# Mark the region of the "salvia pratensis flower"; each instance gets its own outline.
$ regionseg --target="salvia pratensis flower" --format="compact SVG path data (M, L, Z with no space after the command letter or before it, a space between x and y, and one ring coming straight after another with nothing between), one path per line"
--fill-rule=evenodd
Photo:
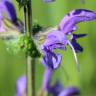
M56 84L50 85L50 83L47 89L49 94L51 94L53 96L57 96L61 93L59 92L62 92L64 88L60 81L57 80L55 83Z
M69 87L64 89L63 90L61 93L60 92L58 96L80 96L80 89L76 87L72 86L73 87Z
M67 44L67 40L65 36L62 32L55 30L54 30L49 34L48 35L45 40L45 41L41 46L42 51L44 56L43 55L42 63L45 67L49 67L53 69L59 68L58 67L61 61L61 55L59 54L55 54L54 49L65 49L65 47Z
M63 89L63 88L62 84L58 81L53 85L51 85L52 76L54 72L54 69L53 69L49 67L50 68L45 68L44 74L43 77L42 84L40 92L40 95L38 96L48 96L45 94L51 94L53 96L58 96L58 95Z
M56 54L54 51L55 49L59 49L64 50L66 49L67 44L71 46L69 47L71 47L75 57L76 63L79 67L78 62L76 56L75 50L74 49L72 45L68 39L67 39L65 34L62 32L57 30L53 30L53 31L49 33L45 40L45 41L41 46L41 47L43 54L42 64L46 67L49 67L54 69L58 68L61 62L61 55L60 54Z
M73 86L67 87L69 88L64 88L60 81L58 79L52 86L51 84L52 76L54 72L54 69L52 69L49 67L50 68L45 68L45 71L44 72L42 84L41 91L40 93L42 93L38 96L48 96L45 94L49 94L53 96L80 96L80 91L78 87Z
M56 66L58 62L58 65L61 63L59 62L58 61L59 60L61 59L58 59L57 53L56 55L54 51L56 49L61 49L65 50L65 49L68 44L71 48L73 52L77 66L78 69L79 67L78 62L76 54L76 52L82 52L83 50L83 48L77 43L76 39L86 36L86 34L73 34L74 31L77 30L76 24L82 22L84 22L96 20L96 12L84 9L76 9L78 10L74 10L70 12L65 16L64 17L61 21L59 25L59 28L56 30L51 30L49 34L46 37L45 41L42 45L41 48L43 52L44 55L43 60L43 64L52 67L50 68L56 68L59 66L56 67L53 66L56 64ZM69 35L71 39L72 40L68 40L67 35ZM57 61L56 62L54 64L53 60Z
M23 23L17 18L16 11L14 6L10 0L2 0L2 1L0 1L0 13L1 15L0 15L0 24L1 26L0 27L1 27L1 29L0 32L6 31L4 30L5 29L4 26L9 26L13 24L13 26L11 26L13 28L13 26L16 27L21 31L23 31ZM9 21L7 22L8 23L8 25L6 23L3 22ZM1 18L1 16L3 17ZM13 23L11 24L11 23ZM3 28L3 30L2 29Z
M49 85L48 89L48 93L52 95L53 96L80 96L80 89L78 87L72 86L65 88L63 86L58 80L54 85Z
M59 80L57 80L52 86L51 83L52 77L54 70L55 69L46 68L44 72L42 83L41 89L40 90L40 94L39 92L38 96L47 96L47 94L49 94L53 96L80 96L80 91L78 87L72 86L65 88L63 86ZM14 96L28 96L26 95L27 89L27 80L26 75L25 75L21 76L21 77L17 79L16 84L16 95Z
M78 62L77 59L75 51L76 52L82 52L83 50L83 48L77 43L76 39L79 38L86 36L85 34L77 34L77 35L72 33L76 30L77 30L76 24L82 22L84 22L96 20L96 12L90 10L84 9L75 9L77 10L73 10L70 12L65 16L64 17L61 21L59 25L59 30L61 30L64 34L69 35L70 35L71 39L71 44L69 41L69 46L71 47L74 54L74 55L76 62Z

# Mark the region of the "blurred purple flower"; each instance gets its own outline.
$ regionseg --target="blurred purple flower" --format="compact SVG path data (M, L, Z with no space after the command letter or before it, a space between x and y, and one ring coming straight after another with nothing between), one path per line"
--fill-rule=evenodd
M27 84L26 76L25 75L19 78L18 79L16 83L16 96L26 96L26 92L27 88L26 85L27 87L26 83Z
M4 31L3 22L2 23L3 19L2 13L0 13L0 32L3 32Z
M48 91L49 94L52 94L52 96L80 96L80 89L76 87L72 86L67 88L63 88L63 86L60 82L56 82L55 85L51 86L49 86Z
M48 94L49 93L53 96L58 96L60 93L60 91L61 93L64 88L62 84L58 81L55 81L57 82L53 85L49 85L47 89L48 90Z
M0 12L3 13L1 14L6 13L7 16L6 16L11 22L15 23L17 20L16 11L13 5L10 0L2 0L0 3Z
M72 87L74 86L63 89L63 91L59 93L59 95L57 96L80 96L80 89L76 87Z
M47 3L54 2L56 0L43 0L43 2Z
M42 91L46 91L50 83L53 72L53 69L49 68L45 68L45 69L42 82L42 89L41 87Z
M41 95L39 96L43 96L46 92L48 93L53 95L51 96L57 96L57 94L58 94L63 90L63 86L59 83L61 82L56 82L54 86L52 86L50 85L52 77L54 70L54 69L49 68L45 68L45 71L43 77L41 91Z
M5 27L4 21L5 19L11 21L13 24L18 25L16 13L16 11L13 5L10 0L4 0L0 1L0 32L4 32L5 30L4 25ZM6 14L6 16L4 15L2 14Z
M39 96L43 96L45 92L46 93L47 92L49 94L53 96L80 96L80 92L79 88L75 87L71 86L73 87L64 88L62 84L58 81L56 81L56 83L52 85L51 86L51 81L54 70L55 69L46 68L44 73L43 78L41 90L41 95Z

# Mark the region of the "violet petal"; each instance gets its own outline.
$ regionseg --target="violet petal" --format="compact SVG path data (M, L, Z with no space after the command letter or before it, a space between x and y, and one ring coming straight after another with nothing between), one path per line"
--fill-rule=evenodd
M49 33L45 40L45 41L42 46L50 47L51 50L59 48L57 49L65 49L65 47L67 44L67 39L65 34L63 34L63 32L55 30L53 30L53 31Z
M43 76L42 87L43 92L45 89L46 91L48 87L50 83L50 81L52 76L53 70L49 68L46 68Z
M79 88L75 87L69 87L65 89L57 96L80 96L80 92Z
M25 75L21 77L17 80L16 85L16 96L26 96L26 92L27 88L26 85L27 87L26 83L27 84L26 76ZM23 94L25 95L22 95Z
M83 37L84 37L88 34L73 34L73 39L77 39Z
M96 20L96 12L90 10L82 9L77 9L75 10L74 10L69 13L65 16L64 17L61 21L59 25L59 29L65 33L66 34L67 34L74 31L75 30L73 30L76 24L80 22L83 22Z
M71 41L71 45L72 44L74 48L77 53L80 52L84 51L83 50L83 48L79 45L81 44L77 43L75 39L72 39Z
M54 2L56 0L43 0L43 2L48 3Z
M54 58L53 55L52 57L50 53L48 56L44 56L41 62L46 68L50 68L54 69L58 68L61 62L61 55L60 54L56 54L56 58Z
M12 22L16 22L17 20L16 11L13 4L8 0L4 0L6 1L4 3L8 11L7 14L10 19Z
M58 94L63 90L63 86L59 81L55 81L57 82L53 85L49 85L47 91L48 89L48 93L51 94L53 95L51 96L58 96Z

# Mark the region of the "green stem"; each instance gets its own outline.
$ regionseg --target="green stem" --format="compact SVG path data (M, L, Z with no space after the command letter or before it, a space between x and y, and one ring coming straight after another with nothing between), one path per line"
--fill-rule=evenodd
M28 80L27 85L27 96L35 96L35 82L34 84L35 78L35 58L33 58L29 56L27 56L27 82Z
M28 31L29 34L28 34L31 38L32 34L32 11L31 0L28 0L27 9L28 7L28 27L29 31L28 29L29 33Z
M27 96L33 96L32 93L32 83L31 78L32 80L31 72L32 63L31 65L32 62L32 58L29 56L27 56Z
M28 65L27 63L27 65L28 69L27 67L28 71L27 69L28 73L27 71L28 75L27 73L28 78L27 76L28 80L28 88L27 92L28 90L27 96L35 96L35 58L30 57L32 56L26 56L28 57L27 60ZM31 39L32 37L32 11L31 0L28 0L27 6L28 12L28 35Z
M26 18L27 20L26 14L26 10L27 12L26 7L25 5L23 9L24 21L24 33L26 33L27 29L27 25Z
M32 61L32 70L31 68L32 76L32 96L33 96L37 95L35 93L35 58L33 58Z

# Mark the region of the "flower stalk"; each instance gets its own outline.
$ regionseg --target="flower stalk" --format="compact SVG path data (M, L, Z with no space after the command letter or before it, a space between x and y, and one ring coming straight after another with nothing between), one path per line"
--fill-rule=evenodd
M27 55L27 96L35 96L35 58L31 58L33 57L29 55ZM28 9L27 13L28 17L27 15L28 19L27 18L28 21L28 29L27 36L30 38L32 38L32 9L31 0L28 0L27 5L27 11Z

